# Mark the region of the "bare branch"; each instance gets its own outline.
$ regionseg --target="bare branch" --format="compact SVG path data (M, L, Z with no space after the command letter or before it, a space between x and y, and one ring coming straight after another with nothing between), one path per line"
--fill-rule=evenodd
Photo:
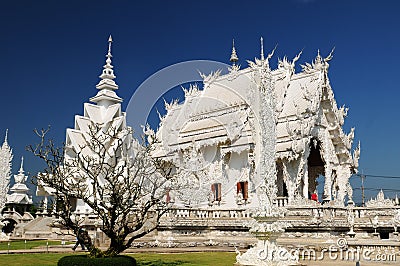
M49 129L35 130L36 135L40 138L39 144L27 146L27 149L46 163L46 168L34 177L38 184L52 188L56 191L58 223L63 226L76 232L83 222L72 203L79 199L97 216L102 230L111 239L110 248L101 255L110 256L120 253L130 246L134 240L152 231L157 227L160 218L166 211L169 205L164 201L168 182L175 174L174 165L151 156L152 144L145 144L133 139L130 129L119 129L98 124L92 122L81 146L65 145L60 148L55 147L53 140L46 140Z

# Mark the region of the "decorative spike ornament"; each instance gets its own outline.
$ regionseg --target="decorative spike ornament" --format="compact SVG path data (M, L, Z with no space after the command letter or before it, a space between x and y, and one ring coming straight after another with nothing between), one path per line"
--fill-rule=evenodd
M95 97L90 98L90 101L94 102L101 106L107 107L113 104L122 102L122 100L115 92L118 88L118 86L114 80L116 77L114 74L111 57L112 58L111 50L112 40L111 34L108 40L108 51L106 57L106 63L103 67L102 74L99 76L101 80L99 82L95 87L99 90Z
M8 145L8 129L6 129L5 137L4 141L5 142L3 143Z
M238 58L235 47L234 39L233 38L232 45L232 51L230 59L230 62L232 62L232 65L235 66L238 60Z
M264 60L265 59L264 56L263 39L263 37L260 38L261 48L261 60Z
M96 88L100 90L105 89L114 90L118 89L118 85L116 84L114 80L116 77L114 74L112 63L112 59L111 61L112 56L111 51L112 39L111 34L108 40L108 52L106 56L106 64L103 66L103 70L101 75L99 76L101 79L97 85L96 84Z
M22 155L21 159L21 163L19 171L19 173L24 173L23 166L24 161L24 157Z

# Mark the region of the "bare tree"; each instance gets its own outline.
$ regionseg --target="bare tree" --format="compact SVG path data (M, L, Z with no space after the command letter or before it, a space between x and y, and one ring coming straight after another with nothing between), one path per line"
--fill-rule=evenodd
M39 144L27 146L27 149L46 163L46 167L43 172L36 175L34 179L39 183L52 188L56 191L58 220L61 225L77 233L83 219L78 219L72 204L76 198L82 200L98 218L101 231L110 239L110 245L106 251L102 251L93 246L90 239L85 242L93 257L114 256L129 248L134 240L143 236L154 230L157 226L160 218L168 209L168 204L165 200L165 195L171 188L176 171L172 164L151 156L154 143L147 143L133 139L131 130L127 128L122 130L110 127L106 130L100 125L92 123L85 137L84 143L77 148L67 143L61 147L56 147L53 141L47 139L48 130L34 130L40 139Z

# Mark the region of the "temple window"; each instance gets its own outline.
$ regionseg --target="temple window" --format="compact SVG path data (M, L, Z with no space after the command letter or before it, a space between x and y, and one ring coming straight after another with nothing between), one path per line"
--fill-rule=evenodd
M167 204L171 202L170 191L170 189L166 189L166 195L165 200Z
M212 193L213 193L213 197L214 201L221 201L221 183L213 183L211 187Z
M246 181L242 182L238 182L237 185L237 195L241 197L242 197L243 200L247 200L248 198L248 182Z

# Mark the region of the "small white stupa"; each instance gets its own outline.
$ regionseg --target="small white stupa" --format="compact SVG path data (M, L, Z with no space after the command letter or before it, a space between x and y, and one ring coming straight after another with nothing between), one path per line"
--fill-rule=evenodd
M26 209L27 205L33 204L32 203L32 198L29 194L28 196L29 189L26 184L27 178L28 177L24 174L23 163L23 156L21 159L21 165L18 174L14 175L15 184L10 188L11 195L7 195L7 204L11 207L15 207L15 205L20 205L24 206L23 211L27 211Z

